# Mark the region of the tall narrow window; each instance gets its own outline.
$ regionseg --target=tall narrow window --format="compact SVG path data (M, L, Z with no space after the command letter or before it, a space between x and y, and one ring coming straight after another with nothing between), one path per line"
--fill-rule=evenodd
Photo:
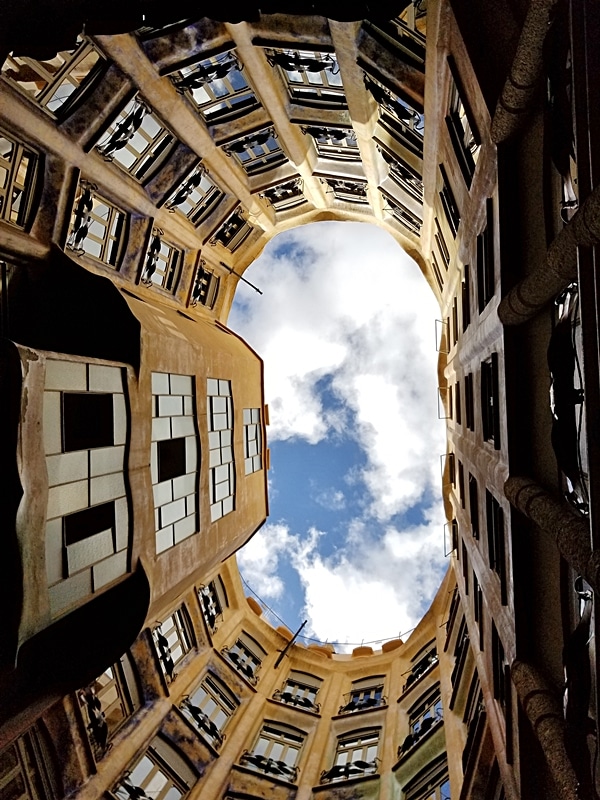
M483 436L484 440L492 442L495 449L500 449L500 419L498 377L498 353L493 353L490 358L481 363L481 409Z
M88 39L78 35L76 46L71 50L61 51L51 58L43 60L37 60L22 56L9 55L2 67L2 75L16 85L34 101L57 117L64 118L74 106L75 102L95 83L104 70L106 62Z
M205 621L210 631L213 633L217 630L217 623L222 617L224 609L228 607L228 601L227 596L223 582L219 575L214 580L205 585L198 588L198 596Z
M261 416L259 408L246 408L243 410L244 440L245 474L250 474L259 470L262 468L262 441Z
M462 508L465 508L465 487L464 468L462 462L458 459L458 485L460 502Z
M477 236L477 279L478 307L480 314L494 296L495 288L494 240L493 235L494 228L493 221L493 201L489 198L486 202L486 224L484 230Z
M460 381L457 381L455 385L455 415L457 424L462 424L462 413L461 390Z
M198 511L197 490L198 459L199 449L196 425L194 383L192 376L163 373L152 373L152 435L150 459L155 515L155 534L156 552L160 553L194 534L198 529L197 515Z
M122 110L112 122L96 146L99 153L108 161L114 161L124 170L140 181L146 181L161 167L176 146L176 141L173 136L155 116L148 105L140 96L136 95Z
M477 539L479 539L480 532L479 515L479 503L478 484L476 479L473 475L469 473L468 488L469 486L469 504L471 528L473 536Z
M267 775L279 778L294 783L297 779L299 758L306 736L304 732L290 726L275 722L265 722L251 751L247 751L242 754L240 763Z
M425 692L409 710L409 733L398 750L399 757L411 749L443 721L443 710L439 683Z
M0 218L24 229L30 221L39 159L36 153L13 138L6 135L0 131Z
M405 691L414 683L436 665L438 664L437 650L433 641L428 643L425 647L414 656L411 669L407 676L406 682L402 690Z
M465 264L463 272L463 278L461 286L462 329L464 333L469 326L471 319L470 282L470 266Z
M81 178L72 211L69 232L65 247L78 255L86 255L106 265L118 268L122 253L125 247L128 215L104 199L96 190L96 185Z
M503 604L507 603L506 571L504 519L503 510L498 502L488 490L486 490L486 508L488 551L490 568L498 574L500 580L501 592L501 599Z
M150 798L154 800L179 800L185 796L197 781L197 776L177 750L165 740L155 737L146 751L122 776L112 790L110 795L118 800L126 800Z
M166 208L172 212L177 212L186 217L195 225L199 225L217 206L224 197L224 193L217 186L208 175L205 167L200 163L172 193L166 203Z
M232 647L224 647L221 652L235 668L241 674L254 686L257 682L257 675L266 653L256 640L247 634L242 632Z
M510 667L506 659L503 645L494 622L492 620L492 656L493 678L493 687L494 697L499 703L505 712L510 698Z
M209 497L211 518L213 522L234 510L235 478L235 470L233 444L233 411L230 381L208 378L207 383L209 457Z
M180 707L185 716L191 721L202 737L208 740L209 744L218 749L222 746L224 739L224 731L230 719L236 711L239 704L232 692L213 673L208 673L204 678L198 688L183 698Z
M162 239L163 233L161 229L154 229L149 244L144 264L141 281L145 285L158 287L172 294L176 291L183 261L183 251Z
M213 246L220 244L231 252L237 250L253 231L253 227L248 223L244 217L242 209L237 208L230 214L220 226L210 240L209 244Z
M194 646L194 642L191 624L187 611L182 605L153 629L153 636L163 673L170 682L177 677L176 668L183 660L185 656Z
M454 60L449 57L448 62L451 74L448 113L446 117L446 123L456 157L467 187L470 187L479 153L480 147L480 142L477 130L469 107L463 101L464 92Z
M54 800L65 795L53 768L53 764L56 759L56 754L52 752L51 743L47 741L43 731L34 726L10 745L0 752L0 797L4 800Z
M206 263L204 259L200 259L192 292L191 305L195 306L199 304L211 309L214 307L219 289L220 278L210 270L206 268Z
M466 425L469 430L474 431L475 427L474 401L473 382L473 374L467 374L464 379L465 387L465 401L466 421Z
M445 753L444 753L419 771L416 776L407 783L404 788L405 796L405 800L450 800L450 783L448 775L447 758Z
M370 728L351 732L338 738L333 766L328 770L322 772L320 782L325 783L339 782L360 776L377 774L378 762L377 756L380 734L380 728Z
M460 214L444 165L440 164L439 169L441 174L442 184L439 194L443 210L450 230L454 238L456 237L460 221Z

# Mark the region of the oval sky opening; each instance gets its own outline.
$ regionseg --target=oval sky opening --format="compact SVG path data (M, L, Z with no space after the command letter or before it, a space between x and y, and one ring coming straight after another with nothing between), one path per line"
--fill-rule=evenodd
M352 644L391 639L411 630L427 610L445 571L440 457L445 451L445 424L438 417L437 358L434 327L440 308L417 265L388 233L373 225L347 222L318 222L290 230L275 237L244 275L264 292L262 296L240 281L228 324L248 341L265 361L265 397L270 409L269 441L271 465L269 476L270 516L266 524L237 555L242 578L294 630L307 618L306 634L320 640Z

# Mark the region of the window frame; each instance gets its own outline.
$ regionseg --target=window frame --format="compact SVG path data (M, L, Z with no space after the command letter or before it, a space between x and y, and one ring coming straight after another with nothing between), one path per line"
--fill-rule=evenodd
M307 736L305 732L297 728L278 721L264 720L260 730L255 740L251 750L245 750L240 758L240 764L267 776L282 780L292 783L296 783L298 777L299 763ZM279 757L274 757L270 754L279 751Z
M119 270L127 244L127 235L129 224L129 215L120 208L107 200L97 190L97 185L84 178L80 178L72 208L68 235L64 247L78 256L89 258L96 263ZM99 245L100 251L98 255L83 246L88 240ZM95 211L103 205L107 211L106 220ZM102 237L92 232L92 228L99 226L104 229ZM85 230L85 237L79 241L78 232Z
M320 778L320 783L335 783L373 775L377 774L379 760L378 756L382 727L371 727L350 731L337 737L336 746L332 767L322 772ZM358 762L367 766L363 767L353 766ZM373 759L369 760L368 756L372 754L374 749Z
M161 672L168 683L172 683L178 675L174 668L183 663L186 657L196 646L196 641L190 617L185 604L182 604L154 626L152 630L152 638L156 654L160 664ZM170 621L170 626L164 628ZM179 649L179 654L175 655Z
M7 155L0 155L0 170L6 173L5 185L0 188L0 219L26 231L30 224L36 202L42 160L40 154L34 149L0 129L0 140L5 140L11 147ZM24 174L21 174L21 167L25 163Z
M198 734L214 748L219 750L223 744L226 735L224 731L239 707L239 702L233 693L210 669L204 676L199 684L188 694L183 697L179 705L180 710L191 723ZM203 698L198 697L203 692Z
M234 439L234 413L231 380L207 378L207 423L209 454L209 499L211 524L235 510L236 485ZM219 410L223 403L216 404L216 400L224 400L224 411ZM223 494L225 488L227 493Z

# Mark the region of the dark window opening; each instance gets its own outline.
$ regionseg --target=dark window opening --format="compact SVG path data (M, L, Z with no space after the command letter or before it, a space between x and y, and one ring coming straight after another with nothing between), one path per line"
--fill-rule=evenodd
M62 393L62 400L63 452L78 451L110 446L114 445L113 395L109 394L83 393Z
M461 396L460 381L457 381L455 385L455 412L456 420L457 424L462 424L462 409Z
M99 505L90 507L63 517L65 546L68 546L107 530L115 530L115 505L113 501Z
M479 511L478 488L477 481L472 474L469 474L468 487L469 485L469 502L471 525L473 536L477 539L479 539Z
M186 473L186 441L184 436L176 439L163 440L158 442L158 478L159 482L174 479Z
M501 592L501 600L503 604L507 604L506 587L506 567L504 533L504 520L503 510L498 502L488 490L486 490L486 508L488 549L490 568L498 574L500 580Z
M488 198L486 206L487 219L485 228L477 238L477 279L478 301L479 312L481 313L494 295L495 288L494 283L495 279L493 233L493 207L492 200Z
M446 219L449 227L454 238L456 237L460 221L460 214L457 203L451 188L444 166L440 164L440 171L442 178L442 188L439 193L440 198Z
M470 301L470 278L469 265L464 265L464 275L461 290L462 295L461 299L462 313L462 331L465 332L469 325L471 320Z
M474 431L475 427L474 420L474 408L473 385L473 376L470 374L465 376L465 399L466 421L466 425L469 430Z
M500 449L500 429L499 406L498 377L498 353L493 353L491 358L481 363L481 407L483 434L483 440L493 442L495 449Z

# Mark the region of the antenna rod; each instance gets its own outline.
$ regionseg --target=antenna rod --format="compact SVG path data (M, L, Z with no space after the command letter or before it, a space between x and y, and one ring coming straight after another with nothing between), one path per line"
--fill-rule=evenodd
M232 274L236 275L239 279L243 281L256 291L258 293L262 295L264 293L260 289L253 284L241 275L236 272L233 268L229 266L225 263L221 261L220 264L225 268Z
M285 648L281 651L279 656L274 666L275 669L277 669L283 658L298 636L303 628L307 624L307 620L305 620L293 636L291 640L286 644Z

